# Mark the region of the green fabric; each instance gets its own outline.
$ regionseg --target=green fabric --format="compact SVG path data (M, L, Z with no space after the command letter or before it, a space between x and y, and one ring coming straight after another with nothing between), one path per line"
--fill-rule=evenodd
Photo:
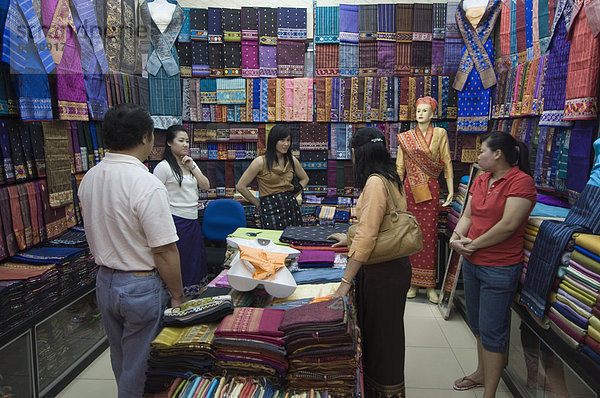
M581 265L595 273L600 274L600 262L597 261L580 252L576 250L572 252L571 259Z
M274 243L283 246L288 246L290 245L279 241L280 238L283 232L282 230L272 230L249 228L238 228L231 234L228 236L231 237L240 238L252 240L256 238L269 239Z
M590 307L594 306L596 302L595 298L592 298L587 294L566 281L562 281L559 286L561 288L574 297L586 305Z
M560 267L558 275L560 278L563 278L565 274L569 274L574 278L596 289L600 289L600 283L594 279L586 275L572 267L568 266L569 267Z

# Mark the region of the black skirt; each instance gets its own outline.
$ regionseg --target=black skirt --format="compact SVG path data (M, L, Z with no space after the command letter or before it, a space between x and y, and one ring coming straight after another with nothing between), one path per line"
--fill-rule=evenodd
M302 226L302 218L299 205L296 199L291 192L282 192L276 194L265 196L260 198L260 217L262 229L279 230L283 230L288 226Z
M404 373L405 351L405 336L403 320L407 293L410 286L411 276L411 266L408 256L377 264L366 264L362 266L357 277L356 294L359 327L361 331L362 341L363 372L366 397L405 397Z

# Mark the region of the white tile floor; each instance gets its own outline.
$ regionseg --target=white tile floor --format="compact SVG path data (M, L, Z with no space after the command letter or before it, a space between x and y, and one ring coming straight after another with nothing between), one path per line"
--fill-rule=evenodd
M483 388L461 392L452 390L452 381L473 371L476 365L476 341L462 317L455 310L447 321L442 318L436 306L427 302L425 298L420 297L408 301L405 313L406 345L405 377L407 398L452 398L483 397ZM117 388L110 365L108 349L87 368L78 377L59 394L58 398L108 398L117 396ZM501 381L496 396L498 398L507 398L512 397L505 384Z

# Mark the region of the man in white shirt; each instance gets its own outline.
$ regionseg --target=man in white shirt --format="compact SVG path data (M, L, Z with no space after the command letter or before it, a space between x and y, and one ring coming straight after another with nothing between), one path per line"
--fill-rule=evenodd
M148 112L135 104L120 104L108 110L105 116L103 127L103 141L109 151L101 162L86 173L79 188L79 193L87 239L96 263L100 265L97 277L96 292L103 323L109 340L112 367L118 384L119 398L139 398L143 394L150 344L160 331L162 314L170 298L170 306L179 306L183 300L183 291L180 270L179 254L175 243L178 239L170 211L166 188L143 164L154 145L153 122Z

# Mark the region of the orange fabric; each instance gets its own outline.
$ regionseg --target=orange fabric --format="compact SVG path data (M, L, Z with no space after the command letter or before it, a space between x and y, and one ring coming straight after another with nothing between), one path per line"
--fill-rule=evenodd
M437 100L429 96L425 96L427 97L422 97L418 99L417 100L415 106L415 107L421 104L427 104L431 106L432 113L435 112L435 111L437 107Z
M272 278L277 271L285 266L285 261L288 255L287 253L283 253L269 252L262 249L253 248L239 245L240 253L240 258L249 262L255 269L253 276L253 278L263 280L267 278Z
M333 296L325 296L323 297L318 297L311 300L309 304L317 303L320 302L327 301L333 298Z

